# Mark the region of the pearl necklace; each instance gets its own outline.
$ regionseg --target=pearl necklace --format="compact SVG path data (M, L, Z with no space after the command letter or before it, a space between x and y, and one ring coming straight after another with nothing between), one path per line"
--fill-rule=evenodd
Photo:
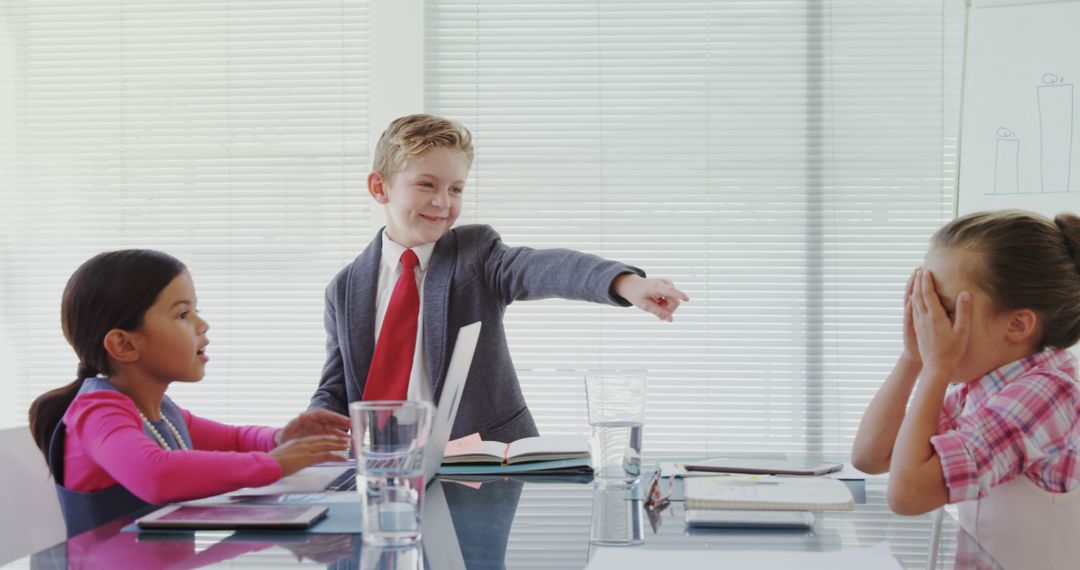
M170 452L171 449L166 441L156 428L140 410L139 414L146 427L148 427L154 437L162 448ZM163 421L170 430L179 446L179 450L188 450L187 445L175 426L171 422L168 418L162 415Z

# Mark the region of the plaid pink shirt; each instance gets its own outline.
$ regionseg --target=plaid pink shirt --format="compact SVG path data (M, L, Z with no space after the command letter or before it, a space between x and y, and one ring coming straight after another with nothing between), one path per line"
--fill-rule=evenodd
M1077 383L1077 361L1067 350L1045 350L1002 366L979 379L950 390L945 399L937 434L930 441L940 458L951 503L984 497L991 488L1023 474L1046 491L1064 493L1080 485L1080 387Z

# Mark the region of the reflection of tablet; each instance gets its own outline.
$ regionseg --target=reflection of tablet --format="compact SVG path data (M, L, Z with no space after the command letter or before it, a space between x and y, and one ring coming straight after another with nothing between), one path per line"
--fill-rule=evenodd
M841 470L844 464L812 461L806 462L772 459L720 458L714 458L682 466L687 471L698 471L755 474L784 475L821 475Z
M746 510L692 510L685 510L685 519L688 526L726 528L811 528L815 518L810 512L802 511Z
M318 520L326 516L327 507L263 505L218 505L204 506L182 505L170 505L137 519L136 523L140 528L159 529L238 529L245 528L268 529L305 529Z

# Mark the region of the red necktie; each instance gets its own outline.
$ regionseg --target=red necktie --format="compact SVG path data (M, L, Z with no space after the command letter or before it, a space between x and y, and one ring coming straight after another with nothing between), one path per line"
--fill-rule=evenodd
M414 269L418 263L417 255L410 249L406 249L400 257L402 271L392 293L376 344L364 390L362 400L406 400L416 343L419 306L419 296Z

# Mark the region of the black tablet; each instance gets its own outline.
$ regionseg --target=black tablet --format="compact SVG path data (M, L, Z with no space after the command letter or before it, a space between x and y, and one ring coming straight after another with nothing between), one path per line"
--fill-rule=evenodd
M138 526L145 529L305 529L327 515L328 508L323 506L240 505L170 505L135 520Z

